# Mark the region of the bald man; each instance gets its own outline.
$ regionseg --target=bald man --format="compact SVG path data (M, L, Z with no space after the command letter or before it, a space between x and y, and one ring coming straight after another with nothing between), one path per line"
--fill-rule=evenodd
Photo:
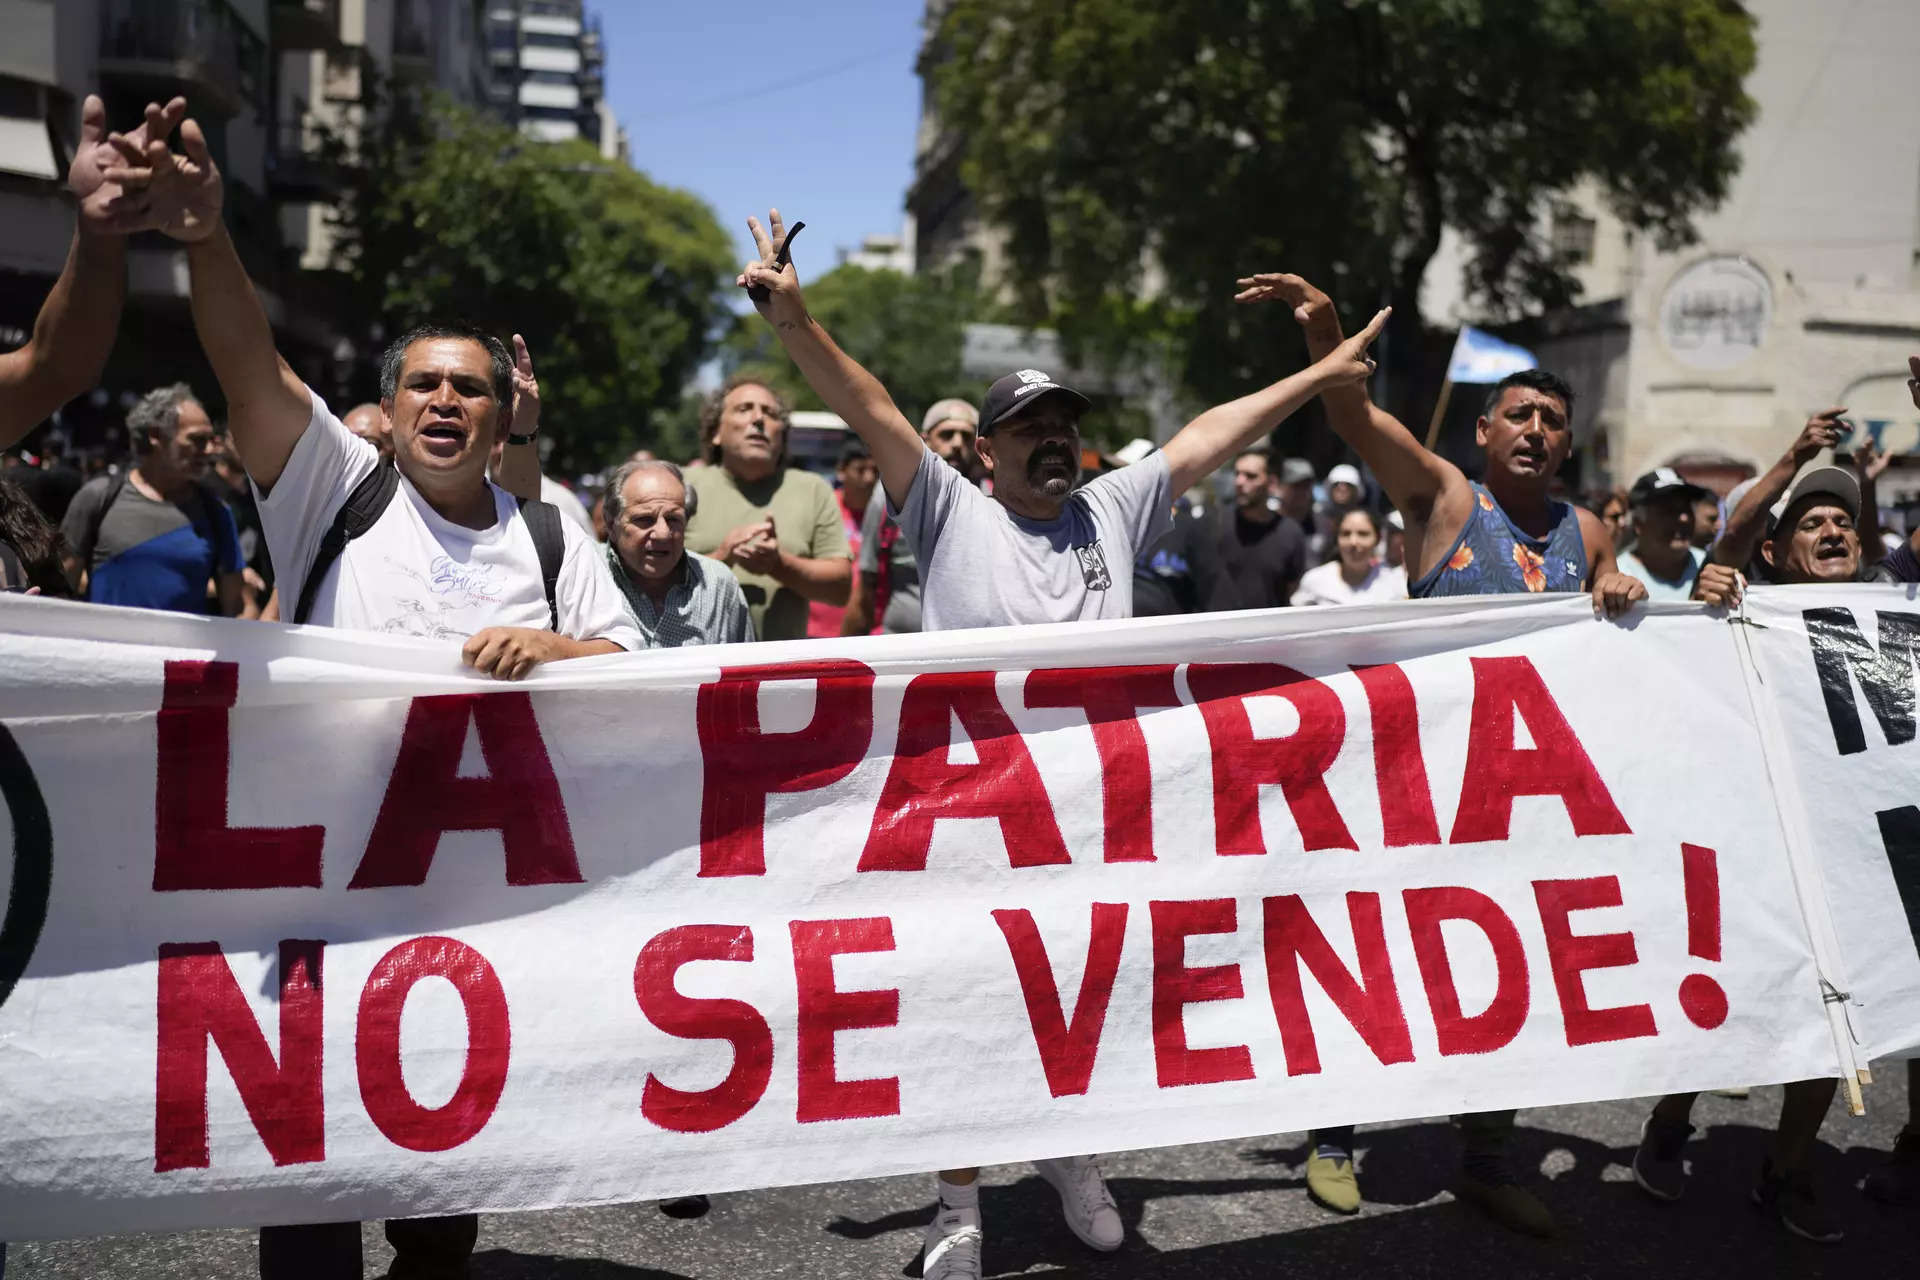
M382 462L390 460L394 452L391 437L380 404L369 401L353 407L341 420L350 432L371 444L378 450Z

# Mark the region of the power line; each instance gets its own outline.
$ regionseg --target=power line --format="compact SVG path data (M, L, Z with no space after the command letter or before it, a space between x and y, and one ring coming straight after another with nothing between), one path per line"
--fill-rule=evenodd
M735 104L754 101L773 94L827 80L881 59L900 57L902 52L897 48L889 48L861 55L851 59L764 86L747 94L730 94L687 106L634 118L625 123L629 126L679 118Z

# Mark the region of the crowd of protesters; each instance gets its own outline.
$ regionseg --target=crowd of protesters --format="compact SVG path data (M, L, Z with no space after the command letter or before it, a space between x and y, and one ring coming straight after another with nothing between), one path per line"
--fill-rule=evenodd
M1367 395L1368 349L1387 313L1348 339L1331 298L1300 277L1274 273L1240 280L1239 302L1283 304L1302 327L1309 367L1205 412L1139 462L1084 477L1080 425L1092 402L1042 370L1018 370L993 382L980 402L950 398L925 408L918 427L808 313L778 214L750 223L760 254L737 278L814 392L851 430L831 482L788 461L788 405L765 382L735 376L711 395L701 419L703 456L679 466L643 450L618 464L586 501L539 472L540 391L528 345L448 322L404 333L382 356L379 400L337 416L277 354L268 320L225 231L219 170L181 100L152 108L132 133L108 135L101 103L91 98L69 182L81 210L71 256L24 349L0 356L0 448L6 448L97 379L117 332L127 234L157 229L185 245L194 323L229 411L222 431L193 386L155 387L127 411L130 458L82 484L54 465L15 463L0 478L0 583L7 589L116 605L414 635L446 641L479 673L518 679L543 663L641 649L1487 594L1583 592L1610 618L1650 599L1736 607L1748 578L1783 584L1920 580L1920 540L1882 537L1874 487L1888 460L1869 445L1848 464L1812 465L1844 442L1844 408L1817 413L1781 459L1726 500L1664 466L1582 508L1556 495L1573 437L1575 389L1544 369L1510 375L1490 390L1479 418L1480 480L1431 451ZM1842 1235L1814 1187L1809 1159L1836 1082L1792 1084L1753 1197L1792 1232L1822 1242ZM1507 1156L1516 1112L1460 1115L1460 1196L1509 1229L1548 1236L1556 1224ZM984 1232L974 1168L940 1171L920 1262L927 1280L979 1275ZM359 1224L264 1228L259 1263L264 1277L359 1276ZM1093 1155L1035 1162L1075 1236L1099 1251L1121 1246L1124 1224ZM466 1215L388 1223L397 1276L463 1275L479 1220ZM1631 1168L1638 1186L1663 1201L1681 1197L1692 1094L1656 1105ZM1307 1189L1326 1209L1351 1214L1362 1202L1350 1126L1310 1135ZM1352 462L1327 470L1268 450L1274 427L1315 397ZM1867 1192L1898 1203L1920 1195L1920 1127L1912 1122ZM1204 482L1230 464L1230 500L1207 502ZM1909 386L1920 409L1920 355Z

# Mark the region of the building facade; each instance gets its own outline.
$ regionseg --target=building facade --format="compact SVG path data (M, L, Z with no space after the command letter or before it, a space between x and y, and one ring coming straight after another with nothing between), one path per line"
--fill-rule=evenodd
M185 95L224 174L229 225L240 254L292 352L318 355L314 332L287 328L286 280L270 178L275 147L272 44L276 11L293 6L261 0L0 0L0 147L0 348L22 345L67 254L76 219L64 178L79 136L80 105L88 94L98 93L106 103L110 128L133 128L147 102ZM129 245L127 302L122 327L100 389L63 409L56 429L67 448L113 453L124 447L123 405L139 392L183 378L210 390L212 381L190 323L184 254L173 241L143 234Z
M131 128L148 101L184 95L223 173L228 227L273 324L280 349L310 383L331 395L365 356L343 319L327 211L341 192L341 176L322 155L322 139L365 120L381 84L427 87L473 105L485 105L488 92L484 0L0 0L0 131L0 350L22 345L68 251L75 218L63 181L78 135L80 103L91 92L104 98L111 128ZM122 413L132 398L156 385L185 379L207 395L215 388L191 322L185 253L175 242L147 233L129 245L128 294L122 329L98 390L63 409L55 427L67 449L111 454L123 446Z
M1906 390L1906 356L1920 352L1920 101L1913 74L1920 61L1920 4L1912 0L1858 0L1841 7L1796 0L1744 0L1757 21L1758 61L1746 87L1759 106L1758 120L1738 142L1742 165L1724 206L1698 218L1699 244L1670 254L1622 225L1591 185L1568 193L1567 205L1544 230L1573 263L1584 304L1512 331L1549 366L1567 375L1582 399L1575 419L1581 485L1627 484L1653 466L1671 464L1721 491L1779 457L1813 411L1844 404L1862 429L1900 455L1881 490L1896 502L1920 501L1920 422ZM974 259L990 283L1004 272L1004 236L981 220L959 173L963 140L940 122L926 87L908 208L922 271ZM1464 290L1464 249L1450 232L1426 273L1421 310L1428 323L1444 326L1488 322ZM919 57L923 86L946 54L930 39ZM1450 424L1470 422L1470 396L1456 396ZM928 0L926 29L936 29L943 0Z
M1586 305L1542 318L1536 350L1543 364L1567 374L1585 401L1576 416L1583 478L1624 486L1654 466L1673 465L1721 491L1779 458L1815 410L1845 405L1859 428L1902 457L1882 485L1883 497L1903 503L1920 495L1920 421L1906 389L1907 357L1920 352L1920 101L1912 70L1920 64L1920 6L1909 0L1863 0L1834 10L1799 0L1747 0L1757 20L1758 61L1746 87L1759 106L1758 120L1738 142L1742 165L1725 204L1697 220L1700 243L1670 254L1622 226L1591 190L1580 191L1550 234L1575 258ZM1428 272L1422 310L1435 322L1471 321L1473 308L1460 294L1458 247L1448 244Z
M624 157L625 143L605 101L605 49L599 21L586 13L583 0L489 0L485 17L491 98L495 111L531 137L548 141L587 140L609 157Z

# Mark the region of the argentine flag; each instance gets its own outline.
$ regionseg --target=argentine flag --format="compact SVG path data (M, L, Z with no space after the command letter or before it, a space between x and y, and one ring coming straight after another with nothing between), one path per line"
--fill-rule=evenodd
M1459 331L1449 364L1447 378L1455 383L1495 383L1512 373L1537 367L1534 353L1469 326L1463 326Z

